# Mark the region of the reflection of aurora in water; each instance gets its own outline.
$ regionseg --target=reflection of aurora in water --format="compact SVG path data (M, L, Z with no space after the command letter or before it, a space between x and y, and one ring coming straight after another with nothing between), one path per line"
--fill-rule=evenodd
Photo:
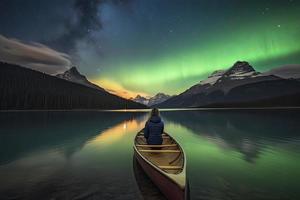
M47 198L112 199L143 199L148 194L140 191L133 174L132 158L133 154L132 146L135 133L142 128L147 117L146 113L130 112L107 113L95 112L70 112L66 113L0 113L1 124L0 135L1 139L0 154L0 199L19 198L36 198L43 199ZM297 188L297 183L299 179L300 157L299 133L297 113L274 112L261 114L254 112L232 112L175 111L161 113L166 123L166 130L176 137L186 151L188 160L188 173L191 189L191 195L196 199L201 197L209 199L277 199L281 198L292 199L298 199L300 195Z
M276 143L274 144L282 143L282 147L286 141L293 143L293 140L298 137L298 133L300 130L297 125L297 118L299 114L296 112L288 112L280 115L282 116L274 115L272 111L264 112L252 111L243 112L237 111L231 111L204 112L190 111L188 115L184 115L171 113L165 113L164 115L166 119L174 123L179 124L187 128L192 132L199 135L216 144L225 150L228 149L233 149L245 155L245 160L249 162L255 162L255 160L266 146L266 141L271 144ZM290 145L286 148L293 148Z
M95 138L91 141L90 140L90 145L98 146L107 145L111 145L119 140L121 140L128 135L125 134L128 132L134 132L134 131L142 129L144 125L144 123L137 121L139 120L133 119L129 119L131 120L126 120L121 123L114 126L113 127L106 130L100 134Z
M241 112L237 111L205 112L190 111L185 113L177 112L172 112L164 113L165 120L167 120L168 128L181 142L188 156L188 169L192 190L192 196L201 196L208 199L213 199L221 197L225 199L278 199L282 198L297 199L300 195L298 187L300 160L299 125L299 113L295 112L265 112L267 111L259 112L253 111Z

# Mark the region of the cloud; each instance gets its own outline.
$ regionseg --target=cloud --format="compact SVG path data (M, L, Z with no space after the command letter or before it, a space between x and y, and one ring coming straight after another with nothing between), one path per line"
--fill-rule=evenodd
M292 65L287 65L272 69L264 73L264 75L275 75L284 78L288 79L290 78L299 79L300 77L300 65L298 64L290 64Z
M82 0L76 0L72 6L74 12L72 17L65 21L65 33L59 37L52 41L50 41L51 45L56 46L66 52L73 51L76 45L77 41L87 37L91 31L96 31L100 30L102 26L98 14L98 7L102 4L103 0L88 0L90 1Z
M21 41L15 39L7 38L1 35L0 36L0 60L6 62L16 64L47 73L52 74L60 73L64 71L69 68L72 63L71 62L69 55L57 51L39 43L25 43Z

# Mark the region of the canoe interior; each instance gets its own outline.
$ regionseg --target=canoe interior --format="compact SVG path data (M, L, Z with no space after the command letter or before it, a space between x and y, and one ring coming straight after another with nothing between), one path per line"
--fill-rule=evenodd
M135 141L135 145L137 149L144 158L151 162L151 163L165 172L169 174L177 174L181 173L184 168L184 154L182 150L175 140L166 133L163 134L163 141L162 145L147 145L146 139L144 138L143 133L140 133L136 136Z

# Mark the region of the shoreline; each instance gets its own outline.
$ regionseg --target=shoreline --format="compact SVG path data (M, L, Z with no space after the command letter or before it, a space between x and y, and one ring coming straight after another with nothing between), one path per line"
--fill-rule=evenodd
M183 111L224 111L229 110L227 111L234 110L300 110L300 107L229 107L227 108L161 108L160 111L162 112ZM104 110L96 109L65 109L67 110L62 109L58 109L40 110L0 110L0 114L2 112L148 112L152 109L151 108L147 109L102 109Z

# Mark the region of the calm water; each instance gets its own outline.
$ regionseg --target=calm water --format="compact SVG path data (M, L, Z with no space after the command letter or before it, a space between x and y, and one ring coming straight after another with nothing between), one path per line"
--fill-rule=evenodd
M103 112L13 112L11 113L0 113L0 199L104 199L164 199L159 192L134 162L132 144L136 132L142 128L147 117L147 113ZM300 112L267 111L174 111L161 113L166 124L166 130L178 140L187 153L187 167L191 193L191 199L284 199L300 199Z

